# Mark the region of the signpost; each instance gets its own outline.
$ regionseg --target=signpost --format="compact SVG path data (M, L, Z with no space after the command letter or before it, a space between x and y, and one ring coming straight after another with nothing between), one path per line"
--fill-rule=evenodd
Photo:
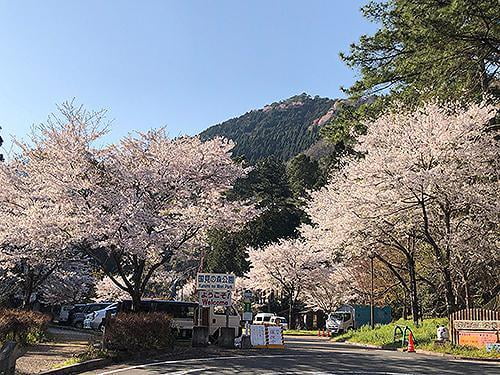
M197 290L234 290L235 284L235 276L230 274L203 273L197 273Z
M243 293L243 320L251 322L252 320L252 306L251 308L253 294L251 290L245 290Z
M231 274L209 273L198 273L196 278L198 294L199 294L199 303L201 307L222 306L226 308L226 327L229 327L229 308L232 304L231 297L231 292L235 287L235 276Z
M228 307L232 305L231 300L231 291L203 290L199 290L198 292L199 298L199 302L200 306L204 307L219 306Z

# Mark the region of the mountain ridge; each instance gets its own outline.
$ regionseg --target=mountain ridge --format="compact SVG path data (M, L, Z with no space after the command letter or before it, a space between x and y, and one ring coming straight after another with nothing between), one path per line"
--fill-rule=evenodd
M283 100L266 105L261 108L248 111L242 115L211 126L199 134L202 140L207 140L219 136L232 139L236 144L232 154L236 157L244 157L249 163L254 163L261 159L272 157L285 161L305 151L318 142L320 138L319 133L319 128L328 122L334 115L338 99L324 98L303 93Z

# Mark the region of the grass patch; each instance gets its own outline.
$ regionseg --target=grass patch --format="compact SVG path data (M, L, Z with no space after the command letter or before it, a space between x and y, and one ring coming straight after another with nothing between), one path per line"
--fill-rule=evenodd
M284 330L284 332L282 332L286 335L299 336L315 336L319 333L318 332L317 330Z
M449 343L444 345L436 344L434 341L436 337L436 325L448 325L448 318L437 318L435 319L425 319L421 325L417 327L410 321L401 319L388 325L376 325L373 330L368 326L364 326L357 330L353 330L337 336L332 339L334 341L348 341L357 343L377 345L387 348L397 348L401 347L401 336L396 336L400 339L396 342L393 342L393 337L394 327L397 325L410 327L413 333L415 341L416 349L425 350L473 358L500 358L500 353L496 352L488 352L484 349L473 348L460 346L453 346Z
M64 367L77 364L85 361L80 357L73 357L68 359L63 362L55 364L53 367L55 369Z
M89 345L85 351L66 360L53 366L54 369L60 368L80 363L94 359L104 358L108 358L108 353L91 345Z

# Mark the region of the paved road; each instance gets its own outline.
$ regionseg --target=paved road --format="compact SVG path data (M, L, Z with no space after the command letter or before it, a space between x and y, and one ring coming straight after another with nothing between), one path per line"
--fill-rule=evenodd
M253 356L232 355L214 358L208 358L177 361L162 361L124 366L117 366L87 374L153 375L166 374L178 375L191 374L294 374L482 374L500 374L500 364L469 361L451 360L439 357L380 350L370 350L343 344L334 344L323 338L309 337L305 338L287 338L287 347L284 351L278 349L259 352Z

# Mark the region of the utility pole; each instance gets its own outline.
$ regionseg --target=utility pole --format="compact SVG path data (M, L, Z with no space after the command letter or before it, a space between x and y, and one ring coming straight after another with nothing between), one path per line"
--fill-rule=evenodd
M369 256L370 260L371 274L371 283L370 302L370 321L371 329L374 329L374 261L375 253L371 252Z

